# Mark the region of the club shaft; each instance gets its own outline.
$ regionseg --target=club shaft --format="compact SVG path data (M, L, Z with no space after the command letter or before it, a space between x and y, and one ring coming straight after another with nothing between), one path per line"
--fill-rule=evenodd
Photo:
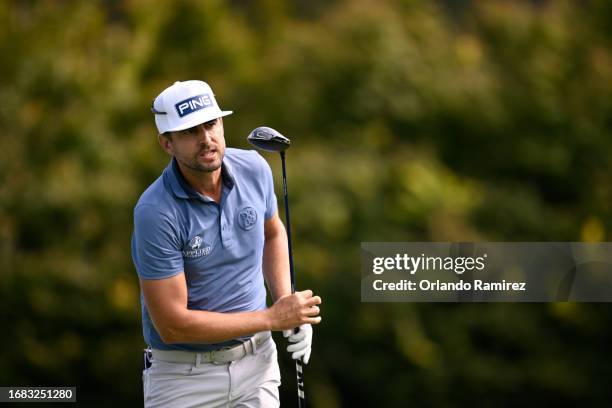
M296 284L292 251L291 224L290 220L289 203L287 185L286 171L285 160L285 151L280 152L282 167L283 189L285 212L286 224L288 243L288 249L290 272L291 288L291 292L294 293Z
M288 194L285 159L285 152L281 150L280 154L282 166L283 190L287 234L288 240L288 249L290 272L291 288L291 292L295 293L295 276L292 251L291 229ZM296 362L297 387L298 399L298 408L305 408L304 378L303 373L303 367L299 358ZM295 332L299 331L296 327Z

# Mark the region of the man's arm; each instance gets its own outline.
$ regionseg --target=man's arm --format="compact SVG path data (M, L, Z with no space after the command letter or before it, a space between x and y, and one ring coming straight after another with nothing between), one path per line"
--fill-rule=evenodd
M271 293L273 301L291 292L289 267L288 244L286 230L276 212L264 225L265 242L263 253L263 273ZM291 353L293 359L302 359L306 365L310 357L312 344L312 329L311 325L307 323L295 326L301 329L295 334L293 328L285 329L283 333L285 337L289 337L289 342L294 343L286 349ZM314 305L314 309L315 307L318 313L318 307Z
M291 293L287 235L284 226L276 212L269 220L265 221L264 230L265 240L263 252L263 273L273 301L274 302L283 296Z
M321 303L321 299L309 290L289 295L282 296L272 307L261 311L230 313L222 313L187 309L187 285L183 272L169 278L154 280L141 279L140 282L147 307L156 328L165 343L215 343L228 340L266 330L286 330L306 323L315 324L320 322L319 309L316 305Z

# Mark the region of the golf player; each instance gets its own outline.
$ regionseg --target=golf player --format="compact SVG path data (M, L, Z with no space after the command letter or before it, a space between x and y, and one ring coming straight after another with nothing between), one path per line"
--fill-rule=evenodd
M287 349L293 357L307 363L311 352L312 324L320 323L319 310L320 298L308 290L291 294L286 231L278 215L271 170L265 160L255 151L226 148L222 118L233 112L220 109L209 85L201 81L175 82L155 98L152 109L159 134L158 143L172 158L161 175L141 196L134 210L134 230L132 238L132 257L140 280L143 333L148 346L143 381L145 407L278 407L280 378L275 345L270 331L283 331L291 344ZM273 304L266 306L266 284Z

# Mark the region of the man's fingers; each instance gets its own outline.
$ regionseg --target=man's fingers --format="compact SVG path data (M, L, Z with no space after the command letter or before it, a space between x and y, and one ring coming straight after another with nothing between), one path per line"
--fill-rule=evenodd
M311 298L313 295L313 291L311 290L303 290L305 291L298 292L296 293L306 298Z
M318 296L315 296L308 298L305 303L305 305L310 306L321 304L321 298Z
M296 333L292 335L288 338L288 341L293 343L298 342L306 338L307 334L305 331L301 330Z
M321 313L320 309L317 305L321 304L321 298L318 296L314 296L312 290L306 290L301 292L296 292L286 299L285 296L276 301L272 307L273 311L272 316L278 323L276 330L283 330L283 336L287 337L294 333L284 332L288 327L299 326L307 324L319 324L321 319L318 315Z
M313 317L305 319L305 323L310 324L318 324L320 323L322 319L321 316L316 316L318 317Z
M292 354L292 358L295 360L299 359L303 356L305 355L308 350L308 348L305 348L305 349L298 351L297 351Z
M287 347L287 351L291 353L291 352L295 352L303 350L309 347L308 342L304 341L303 342L299 342L291 345Z
M311 352L312 336L313 330L311 324L302 324L297 332L292 334L288 339L291 344L287 347L287 351L292 354L292 359L298 360L302 360L304 364L307 364L309 360ZM321 319L317 316L316 318L310 318L314 324L318 323ZM314 311L318 313L318 308L313 305Z
M313 306L306 310L305 315L308 316L316 316L320 313L320 309L317 306Z

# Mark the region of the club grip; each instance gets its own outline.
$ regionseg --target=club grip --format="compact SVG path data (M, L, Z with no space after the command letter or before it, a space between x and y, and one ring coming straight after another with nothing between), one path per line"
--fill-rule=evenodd
M298 397L298 408L305 408L305 398L304 387L303 370L303 366L300 360L296 360L297 387Z

